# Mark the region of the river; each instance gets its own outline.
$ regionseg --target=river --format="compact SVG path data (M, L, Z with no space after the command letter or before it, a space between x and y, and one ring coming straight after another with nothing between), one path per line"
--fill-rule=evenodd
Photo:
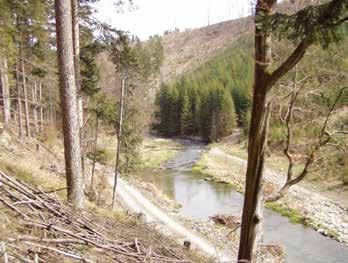
M180 213L189 218L198 219L207 219L211 216L218 214L227 214L240 216L242 212L243 199L243 195L235 191L230 185L204 180L206 176L196 173L191 173L190 168L201 156L204 146L197 143L193 143L187 140L182 140L186 148L166 164L164 170L145 174L146 178L155 183L158 188L170 198L182 205ZM348 247L340 243L322 235L312 229L299 224L293 224L285 217L269 209L264 209L264 227L263 244L281 244L285 247L287 263L327 263L331 262L336 263L341 263L348 262Z

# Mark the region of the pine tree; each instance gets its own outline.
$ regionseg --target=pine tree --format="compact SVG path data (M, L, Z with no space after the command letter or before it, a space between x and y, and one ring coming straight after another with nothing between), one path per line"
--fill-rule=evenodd
M190 100L188 96L186 91L184 91L181 103L180 119L180 123L181 135L188 135L192 134L193 130L193 117L191 105Z
M178 89L176 85L174 85L170 90L169 94L168 107L168 135L170 136L174 136L180 134L180 109L179 94Z
M63 122L64 148L68 193L68 201L77 208L84 208L84 181L82 172L80 144L79 123L77 113L78 112L74 69L74 61L72 37L71 8L71 4L70 0L56 0L55 3L57 36L58 59L60 82L60 90L61 106Z

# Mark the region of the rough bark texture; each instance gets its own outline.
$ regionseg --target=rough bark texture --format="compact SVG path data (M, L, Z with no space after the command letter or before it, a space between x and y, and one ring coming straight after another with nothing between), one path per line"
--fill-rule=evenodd
M81 83L80 60L80 54L79 21L79 4L78 0L71 0L72 10L72 22L73 44L74 59L75 75L75 80L77 91L77 101L78 113L80 132L80 146L82 153L81 152L82 170L84 174L84 161L83 138L83 131L82 133L83 125L83 103L81 87Z
M82 174L80 145L79 124L77 109L77 94L75 82L75 74L73 48L71 12L71 0L55 0L56 21L57 35L58 59L60 87L60 98L61 102L64 144L66 173L68 192L68 201L74 206L78 208L84 208L84 182Z
M263 207L262 184L267 136L269 109L269 104L267 100L267 93L269 89L269 75L266 70L271 60L271 34L257 23L255 31L255 77L253 91L253 102L249 136L248 153L248 162L246 176L246 184L245 195L242 218L241 235L238 258L239 262L245 260L254 262L257 255L258 244L262 235L262 217ZM261 12L271 13L276 1L272 0L265 1L259 0L256 7L256 16Z
M72 19L73 45L74 57L75 77L75 81L77 90L78 106L79 119L80 127L82 127L83 123L83 107L81 89L81 83L80 62L80 49L79 28L79 5L77 0L71 0L72 8Z
M8 74L8 70L7 59L4 57L3 56L1 63L1 80L2 94L2 98L4 123L5 127L10 121L11 117L10 106L11 108L10 96L9 85Z
M305 54L306 50L313 44L313 40L306 37L303 38L288 58L275 70L271 73L267 72L271 61L271 34L262 22L256 23L255 36L255 70L253 102L249 136L248 155L248 162L246 176L246 187L242 218L241 235L238 258L239 262L250 262L254 262L257 254L258 244L262 235L262 212L263 208L262 185L263 172L265 155L269 114L269 102L267 98L267 94L280 78L292 69L302 58ZM264 17L269 16L273 10L277 0L258 0L256 6L256 19L262 15Z

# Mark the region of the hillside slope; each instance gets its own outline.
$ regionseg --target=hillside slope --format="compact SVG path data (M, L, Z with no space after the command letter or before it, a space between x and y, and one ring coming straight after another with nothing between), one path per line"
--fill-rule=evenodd
M111 213L109 203L105 200L96 200L88 193L87 207L77 213L66 203L64 170L61 140L54 141L53 147L47 139L44 143L34 139L24 138L18 139L12 131L4 131L0 129L0 261L9 262L143 262L151 261L156 262L204 262L175 241L161 234L155 225L143 224L137 214L129 214L121 209ZM118 202L117 207L122 207Z
M252 16L236 19L222 22L204 27L193 29L188 29L182 32L175 32L163 35L162 37L162 43L164 51L164 60L160 72L160 78L161 82L170 82L174 80L179 76L187 74L193 71L206 62L207 62L222 52L227 48L231 46L242 36L254 32L254 20ZM276 6L276 10L280 12L292 13L296 9L298 9L313 3L309 0L299 0L295 5L291 4L288 1L284 1Z
M184 32L178 32L163 36L162 42L164 50L164 55L165 59L161 68L161 77L163 82L169 82L182 75L191 72L199 66L213 58L223 50L237 40L243 35L248 32L252 32L254 24L252 17L245 18L228 21L192 30L187 30Z

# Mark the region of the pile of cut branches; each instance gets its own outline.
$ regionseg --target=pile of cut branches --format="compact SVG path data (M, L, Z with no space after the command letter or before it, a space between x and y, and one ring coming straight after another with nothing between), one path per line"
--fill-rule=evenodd
M112 218L101 217L90 211L84 210L75 211L61 202L55 192L47 193L0 172L0 258L5 262L65 262L69 261L96 262L188 262L186 254L181 246L175 244L164 237L148 225L137 223L133 220L116 220Z

